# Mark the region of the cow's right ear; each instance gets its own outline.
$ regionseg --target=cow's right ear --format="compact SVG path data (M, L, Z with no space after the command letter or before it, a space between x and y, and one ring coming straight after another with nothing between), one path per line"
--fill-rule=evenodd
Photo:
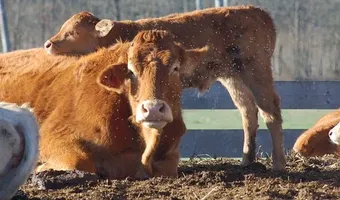
M114 21L112 20L107 19L103 19L99 21L95 26L95 30L97 33L99 37L105 37L111 30L114 26Z
M99 75L97 79L97 83L101 86L110 91L113 91L118 93L122 93L123 90L122 87L127 76L128 68L127 69L127 64L118 64L116 65L110 66L103 70Z

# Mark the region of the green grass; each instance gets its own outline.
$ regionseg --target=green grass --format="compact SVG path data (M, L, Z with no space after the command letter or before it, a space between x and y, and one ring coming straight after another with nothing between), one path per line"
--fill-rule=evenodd
M183 110L184 119L188 130L195 130L199 129L208 130L242 129L242 122L240 114L238 110L232 109L225 109L207 110L203 109L191 110ZM307 129L311 127L316 121L326 114L334 110L322 109L283 109L282 112L284 122L283 125L283 129ZM259 129L267 129L260 115L259 116Z

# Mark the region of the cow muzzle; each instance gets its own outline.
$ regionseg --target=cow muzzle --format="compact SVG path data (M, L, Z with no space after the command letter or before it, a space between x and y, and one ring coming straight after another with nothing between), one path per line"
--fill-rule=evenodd
M58 55L59 53L56 46L52 41L48 40L44 43L44 48L47 53L51 55Z
M148 128L162 129L166 124L173 121L173 117L172 112L168 104L165 102L161 100L147 100L138 104L136 112L136 122L138 123L142 123L142 125Z

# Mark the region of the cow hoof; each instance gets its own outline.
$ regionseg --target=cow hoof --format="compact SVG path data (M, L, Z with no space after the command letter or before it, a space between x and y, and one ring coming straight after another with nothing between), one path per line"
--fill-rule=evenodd
M279 164L273 164L273 171L278 171L279 172L286 171L285 164L284 162L283 164L281 163Z
M244 159L242 160L240 165L243 167L246 167L252 164L253 162L250 161L246 159Z
M150 175L148 175L143 167L142 167L136 172L138 173L136 173L134 178L138 180L145 180L151 177L148 176Z
M259 171L263 172L267 171L266 166L261 163L257 162L254 162L246 166L243 166L243 169L246 170L255 171Z

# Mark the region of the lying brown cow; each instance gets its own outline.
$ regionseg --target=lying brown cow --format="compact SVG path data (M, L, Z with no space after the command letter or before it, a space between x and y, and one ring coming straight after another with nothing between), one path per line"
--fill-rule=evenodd
M80 58L58 56L47 59L40 49L17 53L24 59L33 54L38 55L39 59L32 59L18 66L14 63L0 66L0 98L7 101L20 103L29 102L34 107L41 126L40 132L41 136L41 159L45 164L39 167L38 171L52 168L60 170L76 169L103 174L110 178L122 178L136 174L136 178L143 178L147 174L153 176L176 176L179 157L178 145L180 138L186 131L180 109L181 84L179 73L179 68L198 64L201 56L205 55L205 49L191 50L186 50L174 43L171 35L164 31L146 31L138 34L132 43L118 43L114 46ZM145 144L145 150L141 159L141 147L135 127L138 131ZM118 63L122 60L129 60L130 65ZM196 54L197 62L189 57ZM140 159L144 168L140 169Z
M340 122L340 109L337 110L326 115L317 121L315 125L303 133L299 136L294 145L293 150L300 153L302 155L307 157L314 156L321 156L327 154L333 154L340 155L340 147L330 141L329 134L331 129Z
M213 52L202 62L200 67L194 70L186 69L181 72L183 82L185 87L195 87L202 91L208 89L212 83L218 80L224 85L229 92L236 106L241 112L245 136L243 150L244 154L242 164L247 165L255 161L255 139L258 126L258 108L271 134L273 143L273 169L278 170L285 169L285 160L283 148L282 120L280 106L280 100L274 88L271 66L271 59L275 46L276 36L274 24L268 13L259 8L248 6L236 6L234 7L212 8L181 14L173 14L162 18L146 19L135 21L121 21L101 20L88 12L82 12L73 16L63 24L58 34L49 39L45 44L46 51L53 55L64 54L85 54L110 45L120 40L131 40L139 31L153 28L168 30L177 36L176 40L188 48L198 48L210 43L213 47Z

